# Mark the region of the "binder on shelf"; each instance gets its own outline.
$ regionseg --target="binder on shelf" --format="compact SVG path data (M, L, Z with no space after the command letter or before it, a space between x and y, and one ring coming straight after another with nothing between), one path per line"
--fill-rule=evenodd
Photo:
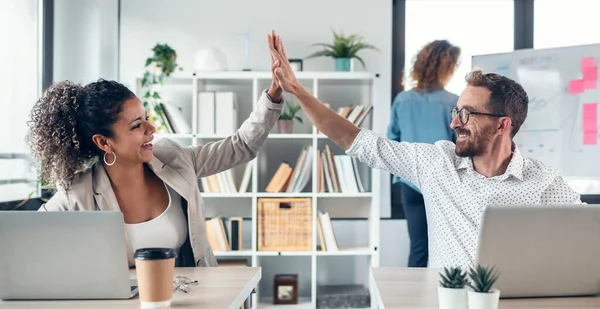
M216 92L215 111L215 134L220 135L227 135L234 134L237 129L237 100L234 92Z
M234 217L228 218L219 216L211 219L206 219L206 231L208 240L212 250L216 252L231 251L242 251L242 242L243 238L242 229L243 218L239 217Z
M203 135L211 135L215 134L216 130L215 117L215 108L216 95L214 91L202 91L198 93L197 121L197 133Z
M232 92L201 91L198 93L197 126L198 134L203 135L229 135L234 133L238 128L237 122L238 106L236 94Z
M161 103L162 110L165 117L166 123L170 129L170 133L181 134L191 134L192 132L191 128L183 113L182 109L178 106L172 103Z
M240 217L236 217L234 218L230 218L228 226L229 232L229 240L230 246L232 251L242 251L242 242L243 238L242 231L242 225L243 219Z

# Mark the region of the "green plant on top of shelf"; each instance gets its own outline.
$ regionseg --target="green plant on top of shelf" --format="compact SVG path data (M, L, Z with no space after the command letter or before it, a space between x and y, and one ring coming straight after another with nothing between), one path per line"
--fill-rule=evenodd
M315 52L307 57L306 59L317 57L330 57L336 59L341 58L345 58L349 59L354 58L361 62L362 66L366 68L365 64L362 58L358 56L358 52L365 49L370 49L378 51L380 50L374 46L363 41L363 37L357 34L353 34L346 36L341 30L339 34L334 30L332 29L334 37L333 43L315 43L310 46L321 46L325 49Z
M161 92L165 77L169 77L176 69L182 70L183 68L179 67L177 63L177 54L171 47L166 44L158 44L153 47L153 56L146 59L144 73L141 82L142 88L149 88L143 96L143 103L145 108L149 111L152 122L156 125L158 130L166 129L166 123L164 113L161 106L162 101Z

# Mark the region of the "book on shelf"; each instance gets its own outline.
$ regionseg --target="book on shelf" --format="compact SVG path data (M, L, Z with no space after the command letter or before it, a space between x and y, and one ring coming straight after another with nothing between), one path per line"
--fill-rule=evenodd
M238 127L237 122L238 106L236 94L232 92L201 91L198 94L197 122L198 134L205 135L227 135L234 134Z
M322 193L326 192L335 193L360 193L365 192L358 168L358 162L356 158L348 155L334 155L331 151L329 145L325 145L325 150L318 150L318 157L320 158L317 162L317 169L318 173L317 178L317 192Z
M298 157L295 166L293 167L287 162L282 162L270 181L265 190L266 192L275 193L285 192L290 193L299 193L306 187L312 174L312 162L313 158L312 153L312 145L303 148Z
M158 103L153 100L148 100L147 112L156 128L159 133L176 134L191 134L192 130L189 123L186 119L182 110L178 105L170 102L162 102ZM162 111L161 113L157 113L157 108Z
M186 119L182 110L179 106L171 103L159 103L163 111L163 119L167 128L168 133L179 134L191 134L192 132L190 125Z
M372 104L362 105L356 105L352 104L354 105L339 107L336 112L341 116L354 124L359 127L372 110ZM323 132L318 131L319 135ZM329 108L329 104L325 104L328 106Z
M249 161L246 165L242 179L239 188L236 188L235 180L235 174L233 168L219 173L204 177L200 179L202 187L204 193L221 193L226 194L243 193L247 192L248 187L250 182L250 178L252 170L252 165Z
M234 217L228 218L219 216L211 219L206 219L206 231L208 240L212 250L216 252L231 251L242 251L242 225L243 219L240 217Z
M330 216L328 212L319 211L317 217L317 226L320 245L320 251L327 251L334 252L339 251L337 240L333 229Z

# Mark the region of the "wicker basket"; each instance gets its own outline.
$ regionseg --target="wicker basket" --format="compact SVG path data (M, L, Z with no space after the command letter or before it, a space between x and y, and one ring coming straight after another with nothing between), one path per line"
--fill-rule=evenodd
M311 198L260 198L258 201L258 251L308 251L312 250L312 202Z

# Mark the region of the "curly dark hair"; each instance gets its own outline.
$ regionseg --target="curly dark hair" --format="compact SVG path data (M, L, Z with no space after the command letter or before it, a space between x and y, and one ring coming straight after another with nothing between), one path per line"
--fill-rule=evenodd
M436 40L425 45L417 55L414 61L411 73L411 77L416 83L415 88L418 90L431 91L444 88L442 81L452 74L458 63L461 52L460 48L451 44L446 40Z
M30 119L28 123L30 131L27 140L33 155L40 168L40 178L48 183L68 189L76 172L80 171L85 168L87 163L104 153L92 142L92 136L96 134L112 137L113 133L111 127L117 121L123 102L136 96L127 87L117 82L101 79L86 86L68 81L58 82L50 86L37 101L32 110Z
M515 136L524 122L527 116L529 99L527 94L523 87L515 81L507 77L494 73L488 73L484 74L481 70L476 70L469 73L466 78L467 86L484 87L490 91L489 105L490 113L504 115L511 118L512 124L511 137Z

